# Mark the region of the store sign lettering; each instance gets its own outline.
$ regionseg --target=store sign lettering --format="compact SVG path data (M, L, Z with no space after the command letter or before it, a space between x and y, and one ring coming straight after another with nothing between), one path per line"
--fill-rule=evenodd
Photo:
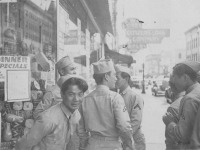
M30 69L30 59L29 57L17 56L0 56L0 69L4 69L2 68L9 69Z
M170 35L170 30L168 29L128 29L130 30L126 30L126 36L129 37L139 37L137 36L144 37L169 37Z

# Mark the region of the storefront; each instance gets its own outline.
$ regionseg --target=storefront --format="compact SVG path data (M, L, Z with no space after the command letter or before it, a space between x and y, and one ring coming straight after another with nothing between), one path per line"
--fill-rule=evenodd
M55 63L61 58L67 55L73 59L82 55L86 55L86 65L82 65L82 63L77 63L78 74L82 75L87 79L91 77L90 54L93 51L98 51L97 60L104 56L104 50L101 42L97 43L94 39L94 34L99 33L101 39L104 39L105 34L108 32L112 33L112 26L111 24L107 0L100 3L99 1L83 0L51 0L47 1L35 0L12 0L12 2L7 1L0 1L0 98L1 124L1 149L8 150L13 148L16 140L27 133L33 124L34 122L32 114L36 106L40 102L45 91L48 86L55 85L58 76L56 72ZM102 20L106 21L106 25L99 20ZM105 8L101 10L99 7Z

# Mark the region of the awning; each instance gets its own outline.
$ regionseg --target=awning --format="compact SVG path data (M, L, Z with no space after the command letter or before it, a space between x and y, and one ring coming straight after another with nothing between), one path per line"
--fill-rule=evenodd
M107 32L111 32L109 33L113 34L113 30L111 21L111 17L109 9L109 5L108 0L85 0L85 1L89 7L90 11L91 11L93 16L94 16L94 18L97 23L97 24L100 28L100 29L105 36Z
M110 59L112 59L113 60L115 64L122 64L120 63L127 64L129 67L132 63L136 63L135 59L134 61L133 58L133 57L129 55L124 55L119 53L115 51L109 50L106 44L105 47L105 58ZM74 60L75 62L84 65L82 66L86 66L86 55L82 55L78 57L75 57ZM97 62L97 51L92 51L90 55L90 64L91 64L95 62Z
M70 20L75 24L77 24L77 19L78 17L81 21L81 29L85 34L85 29L87 28L90 32L93 36L93 34L98 32L98 31L94 24L92 19L89 17L88 10L85 9L89 9L94 20L104 36L107 32L111 32L109 33L113 34L112 24L111 21L111 17L109 9L109 5L108 0L60 0L61 5L67 8L69 15ZM84 6L85 3L88 7L88 8Z

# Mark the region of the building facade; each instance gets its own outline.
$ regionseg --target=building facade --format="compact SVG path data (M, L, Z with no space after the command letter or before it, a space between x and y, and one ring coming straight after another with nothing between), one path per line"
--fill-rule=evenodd
M186 40L186 58L190 60L196 61L200 61L199 49L200 43L199 45L200 41L199 35L200 29L200 24L197 25L191 28L185 32Z

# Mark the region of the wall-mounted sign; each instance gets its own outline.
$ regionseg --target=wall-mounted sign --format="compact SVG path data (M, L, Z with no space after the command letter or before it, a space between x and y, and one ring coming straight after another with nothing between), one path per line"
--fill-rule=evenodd
M78 45L78 39L79 41L78 36L78 30L70 30L69 32L69 36L65 36L64 43L64 45ZM86 39L85 35L82 31L81 33L81 45L85 45Z
M6 3L17 2L17 0L0 0L0 3Z
M25 101L30 100L30 57L20 56L0 56L0 81L1 83L5 83L4 93L5 97L5 101L11 102L14 101Z
M169 37L170 35L170 30L168 29L130 29L126 30L126 36L129 37Z

